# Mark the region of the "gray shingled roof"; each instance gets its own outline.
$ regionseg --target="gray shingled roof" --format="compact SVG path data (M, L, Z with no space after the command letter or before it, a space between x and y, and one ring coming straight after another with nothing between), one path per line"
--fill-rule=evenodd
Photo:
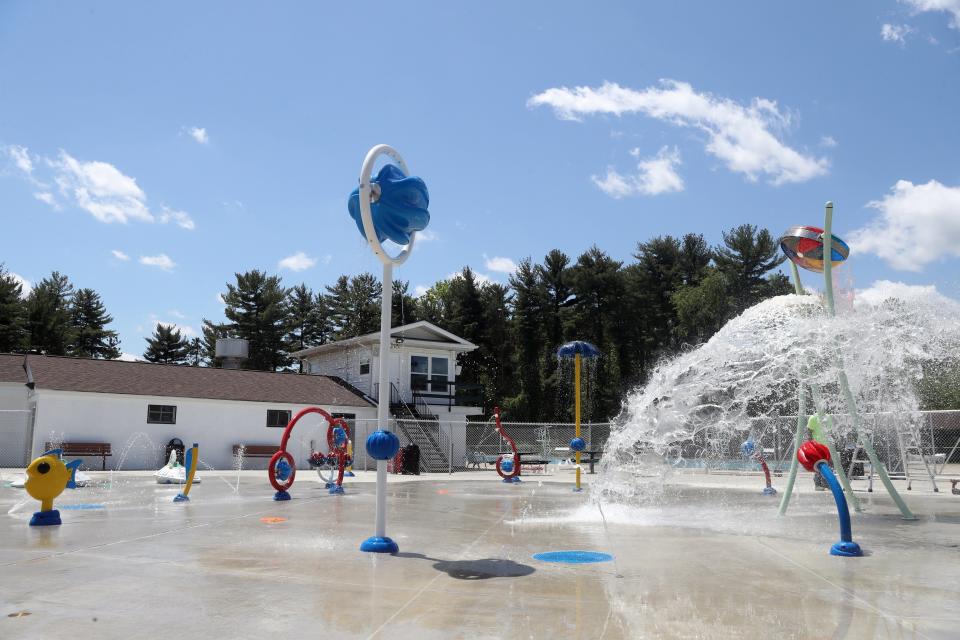
M37 389L45 389L86 392L213 399L279 403L367 407L372 406L358 391L339 379L331 376L221 369L110 360L102 360L36 355L0 354L0 382L27 383L27 377L22 365L26 357Z

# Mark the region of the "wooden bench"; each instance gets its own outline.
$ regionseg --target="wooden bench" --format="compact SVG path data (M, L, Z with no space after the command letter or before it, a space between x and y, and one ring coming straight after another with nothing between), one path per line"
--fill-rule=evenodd
M58 445L64 456L98 456L102 458L102 470L105 471L106 457L112 456L110 443L78 442L63 442ZM49 451L54 448L54 443L45 442L45 450Z
M262 445L250 444L244 445L238 444L234 444L232 449L234 457L238 456L242 447L244 458L270 458L280 449L279 445Z

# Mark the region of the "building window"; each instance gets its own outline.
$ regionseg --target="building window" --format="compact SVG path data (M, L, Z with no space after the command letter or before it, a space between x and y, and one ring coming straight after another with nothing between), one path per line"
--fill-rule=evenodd
M148 405L147 423L164 424L176 424L176 406L170 405Z
M368 375L370 372L370 358L369 354L361 354L359 357L359 371L360 375Z
M291 410L267 410L267 427L280 428L285 428L290 421L291 417Z
M410 383L412 391L429 391L433 393L447 393L448 387L449 360L445 357L411 356L411 370Z

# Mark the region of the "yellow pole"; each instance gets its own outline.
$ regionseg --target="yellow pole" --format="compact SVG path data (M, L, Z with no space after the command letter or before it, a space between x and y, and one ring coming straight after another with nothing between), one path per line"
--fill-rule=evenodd
M579 439L581 431L580 427L581 417L581 388L580 383L581 361L581 356L578 352L575 356L575 437ZM581 488L581 470L580 466L581 458L581 451L575 452L576 475L576 489L578 492Z

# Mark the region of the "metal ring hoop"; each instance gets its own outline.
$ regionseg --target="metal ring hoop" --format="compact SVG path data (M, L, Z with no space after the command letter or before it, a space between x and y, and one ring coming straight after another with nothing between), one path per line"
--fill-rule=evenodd
M410 175L408 167L398 152L387 144L379 144L370 149L364 160L360 173L359 202L364 232L367 240L374 252L384 265L401 265L409 256L415 243L416 231L411 234L409 243L400 252L397 256L390 256L386 251L377 237L372 218L371 201L372 190L370 180L375 161L381 155L386 155L397 162L400 168L406 175Z

